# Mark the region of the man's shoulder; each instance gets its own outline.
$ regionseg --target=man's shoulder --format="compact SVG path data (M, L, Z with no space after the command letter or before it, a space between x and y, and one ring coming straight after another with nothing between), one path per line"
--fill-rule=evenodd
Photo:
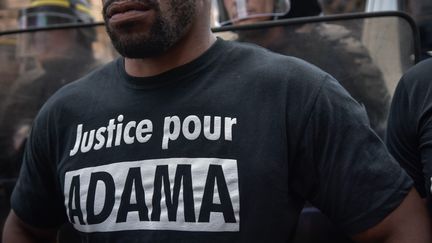
M117 59L108 63L95 68L95 69L90 72L82 77L64 86L57 91L52 97L52 99L56 100L64 98L69 98L69 96L80 96L85 95L94 91L94 89L101 88L104 83L108 83L109 80L113 78L114 70L117 64Z
M286 79L287 78L294 81L305 82L309 80L322 80L327 74L323 70L308 62L299 58L274 52L255 44L242 42L243 43L233 42L229 42L233 55L229 55L234 63L239 66L243 65L247 68L248 72L257 73L264 73L270 77L282 78Z
M404 86L409 89L414 89L418 88L421 89L432 86L431 85L432 77L432 58L429 58L417 64L409 69L404 75L401 81L402 83L403 81Z
M251 61L255 61L261 64L265 64L264 60L265 61L269 61L277 63L291 63L297 65L303 65L307 63L302 60L295 57L274 52L259 45L253 43L247 42L230 41L226 41L226 45L229 52L234 55L243 57L244 60Z
M116 59L114 60L109 62L105 64L95 68L95 69L79 79L72 83L71 82L71 86L76 85L74 86L87 88L87 86L92 86L99 85L104 82L104 79L112 78L114 73L116 73L117 66L120 59ZM67 86L64 87L67 88Z
M102 95L102 93L105 89L104 85L108 85L113 77L114 70L116 66L117 61L112 61L99 67L77 80L65 85L55 92L47 101L41 109L41 113L61 110L65 106L69 107L73 107L78 106L84 102L88 101L97 95L97 96Z

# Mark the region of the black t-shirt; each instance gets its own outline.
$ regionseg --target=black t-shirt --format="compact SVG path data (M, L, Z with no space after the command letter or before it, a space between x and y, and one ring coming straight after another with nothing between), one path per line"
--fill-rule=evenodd
M432 66L432 59L427 59L410 69L402 78L398 84L392 101L391 110L388 121L388 128L386 141L389 151L414 180L416 188L422 197L431 197L432 165ZM429 198L429 208L432 208L432 203Z
M20 218L37 227L49 227L70 220L86 242L285 242L292 239L300 212L306 200L319 208L348 234L358 233L376 224L399 205L413 184L408 176L387 153L384 146L371 129L363 107L357 104L335 80L317 68L298 59L275 54L255 46L218 40L210 49L194 61L156 76L145 78L131 77L125 73L123 59L119 59L62 89L47 102L36 119L27 148L20 178L12 197L12 207Z

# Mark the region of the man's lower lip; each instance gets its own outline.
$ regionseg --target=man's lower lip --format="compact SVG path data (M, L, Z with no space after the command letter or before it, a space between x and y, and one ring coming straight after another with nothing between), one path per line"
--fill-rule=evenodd
M110 17L109 22L112 24L119 24L125 22L135 21L140 20L147 18L150 14L150 12L149 10L145 11L131 10L123 13L115 14L114 15Z

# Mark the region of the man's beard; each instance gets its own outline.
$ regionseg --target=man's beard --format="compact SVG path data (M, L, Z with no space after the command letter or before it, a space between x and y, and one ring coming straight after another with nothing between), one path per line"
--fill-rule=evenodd
M131 28L130 32L125 25L121 31L114 30L108 26L108 20L104 11L105 24L107 32L116 50L123 56L129 58L148 58L158 56L165 52L182 38L186 32L195 15L195 0L171 0L169 3L169 9L164 15L161 11L160 7L156 4L153 5L153 9L156 13L154 21L149 31L145 33L136 32Z

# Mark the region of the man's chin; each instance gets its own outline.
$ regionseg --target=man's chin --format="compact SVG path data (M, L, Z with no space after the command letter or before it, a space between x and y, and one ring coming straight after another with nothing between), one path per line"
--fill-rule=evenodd
M168 49L162 42L142 41L133 41L135 42L127 41L116 41L112 40L113 44L118 53L124 57L134 59L140 59L151 58L159 56L163 54Z
M119 52L123 57L131 59L147 59L154 58L160 56L164 53L163 51L159 52L152 50L145 50L138 53L136 52L130 52L126 51L122 54Z

